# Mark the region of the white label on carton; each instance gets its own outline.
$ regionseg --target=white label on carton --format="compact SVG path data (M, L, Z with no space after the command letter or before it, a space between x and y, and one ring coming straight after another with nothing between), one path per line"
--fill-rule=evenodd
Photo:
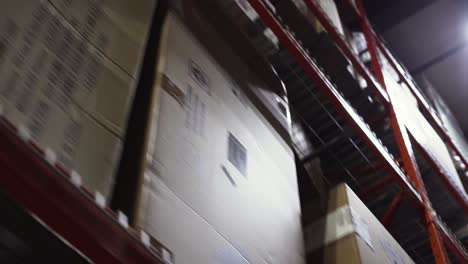
M247 0L236 0L236 1L239 6L249 18L252 22L253 21L258 18L258 16L256 12Z
M150 237L147 233L142 230L141 229L140 234L141 240L145 247L150 247L151 245L151 241Z
M348 235L355 233L362 238L371 249L374 250L368 225L366 221L358 215L356 211L348 206L344 206L315 221L306 228L306 236L307 250L312 251L316 249L327 245L333 242L343 238Z
M197 93L191 86L189 86L187 96L185 99L186 113L186 120L185 124L187 128L191 129L194 133L202 137L205 135L206 105L203 101L202 96Z
M120 211L118 213L118 221L122 227L124 227L126 230L128 227L128 219L126 215Z
M18 128L18 134L20 138L24 141L28 141L31 137L29 130L23 125L19 125Z
M45 151L45 158L48 163L52 165L56 165L55 164L57 160L57 156L55 152L49 148L46 148Z
M106 205L106 200L105 198L100 192L96 191L95 194L95 201L98 206L102 209L104 209Z
M371 237L369 230L368 223L361 217L359 215L353 208L350 208L353 223L355 227L356 234L362 238L369 246L373 251L374 249L372 242Z
M80 175L75 171L72 171L70 177L71 182L74 186L79 188L80 186L81 188L82 183L82 179Z
M306 235L307 251L312 251L323 246L327 245L331 243L355 232L355 229L350 209L347 205L336 210L317 220L311 224L306 228Z

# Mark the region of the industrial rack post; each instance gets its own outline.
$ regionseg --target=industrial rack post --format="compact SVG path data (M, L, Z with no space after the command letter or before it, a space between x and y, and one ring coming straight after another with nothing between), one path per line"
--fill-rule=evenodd
M404 168L417 190L421 195L424 208L424 212L423 219L426 225L426 226L436 264L444 264L449 263L439 231L434 222L434 217L430 203L413 150L408 132L394 108L394 106L389 98L389 105L388 105L391 123L403 163ZM383 71L380 62L378 50L375 37L372 33L370 23L364 13L365 11L361 0L355 0L360 14L361 14L360 19L361 26L366 40L371 59L372 70L378 81L383 87L386 87ZM306 1L311 3L311 0Z
M364 123L334 87L313 60L294 37L278 20L263 0L247 0L259 15L262 20L273 32L278 38L283 46L288 50L327 97L348 121L359 136L369 145L376 155L384 162L402 188L406 195L410 195L424 211L424 218L432 248L436 259L436 263L449 263L442 241L451 249L462 263L468 263L468 257L464 249L441 223L436 217L432 209L415 160L410 138L406 130L399 122L398 118L394 113L392 104L386 91L380 66L374 62L373 67L378 76L379 82L372 76L359 60L344 39L318 5L310 0L304 0L307 5L344 54L363 77L376 95L389 110L393 128L396 130L395 136L399 147L403 155L403 164L417 190L407 181L401 170L396 166L396 162L390 158L388 154L369 132ZM361 21L365 21L363 31L367 30L367 41L371 43L375 60L377 53L377 40L374 36L366 16L362 14L351 4L354 13L359 14Z
M50 149L42 148L33 140L29 131L22 125L14 126L3 112L2 103L0 103L0 191L42 223L68 245L93 263L134 263L165 264L172 263L171 253L162 245L151 239L149 235L141 230L136 230L130 227L127 216L121 212L112 211L108 206L108 202L100 193L92 193L81 184L81 177L76 173L60 165L57 159L57 155ZM154 7L151 25L150 35L145 48L145 55L152 54L147 51L154 51L157 43L160 13L165 11L164 1L159 1L158 5ZM142 83L145 78L154 78L154 71L143 65L139 73L138 83ZM148 56L148 64L155 63L155 56Z
M54 154L48 150L40 149L29 137L25 129L13 126L5 117L0 115L0 185L3 192L9 197L38 218L57 234L94 263L146 263L163 264L162 254L152 247L148 236L129 228L123 215L115 213L106 207L104 198L98 194L96 195L90 193L81 186L79 178L56 163Z
M398 61L391 53L384 43L384 42L370 27L370 29L376 40L376 44L380 51L390 64L396 71L400 79L410 90L413 94L417 100L420 108L428 118L432 126L439 132L442 137L446 142L455 152L460 158L467 168L468 166L468 157L463 153L458 145L447 132L439 118L431 111L431 107L424 97L418 89L410 76L407 71ZM361 19L361 14L351 0L344 0L347 6L351 12L356 18Z
M464 165L468 168L468 159L454 140L447 132L439 118L435 115L430 106L415 84L410 76L404 68L391 53L382 40L377 35L369 23L363 30L368 32L369 37L372 37L372 41L375 45L377 50L383 55L390 65L395 71L400 79L410 90L416 99L419 107L428 119L429 122L451 149L453 149L460 158ZM466 196L461 193L440 168L434 160L423 148L418 148L421 152L428 160L434 171L436 171L438 176L450 191L450 193L465 211L465 213L468 213L468 200ZM368 19L364 11L359 9L355 4L360 2L351 2L354 0L344 0L348 8L355 17L360 20L362 25L364 26L363 21ZM326 22L326 17L321 21L330 25L323 25L327 30L336 31L331 24ZM348 49L351 53L352 51L349 46L341 48ZM372 85L368 86L375 90L376 88ZM313 10L318 12L323 13L319 10ZM320 15L318 18L321 19Z

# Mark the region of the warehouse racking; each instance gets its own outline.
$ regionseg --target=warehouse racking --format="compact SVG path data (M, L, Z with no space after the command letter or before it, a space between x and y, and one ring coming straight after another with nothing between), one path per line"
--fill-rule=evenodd
M405 83L416 97L420 107L427 116L434 128L438 131L448 144L462 159L466 165L466 158L455 142L449 136L439 120L432 112L428 104L406 72L395 59L374 32L365 14L361 1L346 1L347 7L359 22L365 37L370 55L373 75L366 68L348 44L316 2L309 0L304 0L307 6L320 22L336 45L366 81L371 91L386 108L391 121L391 125L401 158L403 170L399 168L397 164L376 138L362 119L338 91L309 54L294 37L294 33L287 29L265 3L260 0L248 0L263 21L275 34L283 45L321 90L351 126L356 134L371 148L380 161L390 172L395 178L382 177L382 180L375 183L367 190L371 192L388 185L389 181L398 181L404 195L409 195L417 204L423 208L423 222L427 231L435 263L450 263L444 245L452 251L460 263L468 263L467 253L464 248L441 222L432 207L417 163L411 139L399 116L395 115L394 106L386 91L384 78L379 60L379 52L383 54L398 73L401 82ZM458 202L465 216L467 212L467 201L465 192L457 188L437 163L437 157L431 155L419 144L418 149L426 158L445 185L446 189ZM395 196L382 219L385 224L393 217L395 210L402 198L400 191ZM408 177L403 175L405 170Z
M282 60L275 60L270 54L268 59L276 66L282 79L293 74L295 79L302 83L295 88L291 81L285 80L294 110L305 120L318 145L335 160L340 160L341 169L333 174L333 168L325 175L340 174L342 170L358 187L361 197L371 196L380 193L388 194L384 202L368 203L369 207L377 214L415 260L422 263L447 263L451 262L468 263L468 255L465 248L443 222L445 215L436 204L445 202L456 203L452 210L461 212L462 218L468 215L468 200L463 190L459 190L441 166L438 158L414 139L401 122L401 117L396 114L383 77L379 54L383 55L397 73L400 79L416 98L420 109L436 131L468 168L468 160L458 143L454 141L404 68L393 56L383 42L372 29L364 11L361 1L344 0L339 3L360 26L365 36L371 59L370 71L317 4L312 0L305 0L307 6L320 22L327 32L327 37L366 82L373 102L367 106L373 109L383 106L382 117L376 118L377 122L385 117L390 119L391 129L384 133L375 133L369 124L372 118L361 117L362 100L344 96L312 56L280 17L281 10L274 11L262 0L248 0L263 22L278 38L282 47L275 56ZM48 150L41 149L30 139L26 130L12 125L4 115L0 118L0 187L9 197L36 216L52 230L95 263L167 263L166 251L152 247L146 234L129 228L125 215L111 211L99 194L91 194L79 184L79 177L56 164L54 154ZM398 214L407 198L418 209L416 229L408 224L406 230L397 224L393 225L402 216ZM306 117L318 113L323 114L331 126L326 128L324 123L315 124ZM339 132L339 142L347 142L338 148L326 135L335 130ZM365 161L367 168L356 168L356 158L348 162L342 158L352 156ZM300 93L309 86L315 86L307 97ZM315 155L324 156L320 153L307 155L301 160L305 163ZM421 237L410 239L409 233L416 236L419 229ZM436 192L448 195L441 197L430 194ZM428 179L437 181L427 188ZM427 253L422 253L428 245L432 250ZM370 175L359 180L357 174ZM309 102L320 105L314 108ZM337 176L336 182L340 180L342 176ZM305 81L301 74L307 76Z

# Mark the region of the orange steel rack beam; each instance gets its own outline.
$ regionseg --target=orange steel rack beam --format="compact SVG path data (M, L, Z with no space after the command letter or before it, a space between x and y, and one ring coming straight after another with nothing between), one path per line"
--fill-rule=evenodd
M318 85L318 87L326 96L336 108L340 114L344 116L349 122L354 131L368 144L374 153L382 163L392 174L397 182L412 200L421 205L421 198L404 174L390 155L385 149L362 119L340 94L336 88L332 84L323 73L314 61L295 39L291 33L287 31L275 17L262 0L248 0L251 5L259 15L265 24L273 31L280 41L288 50L307 73Z
M0 191L17 204L27 210L32 216L37 218L49 229L58 236L66 241L69 246L80 253L93 263L126 263L168 264L173 262L171 254L165 247L154 241L143 231L130 228L127 217L123 213L112 211L107 205L105 198L97 193L91 193L81 185L81 180L80 176L66 169L57 162L55 153L47 149L42 149L32 140L28 131L23 126L15 127L2 112L2 106L0 102ZM150 31L145 49L145 55L155 49L158 37L159 19L165 11L165 1L158 1L153 14ZM154 64L156 59L152 56L144 56L143 61L137 82L142 83L142 79L148 78L152 79L154 72L148 65Z
M290 32L288 32L262 0L248 0L263 21L274 33L283 45L316 83L320 89L348 121L354 130L371 148L379 159L386 163L386 167L390 170L406 195L408 195L422 207L424 214L424 222L426 226L436 263L449 263L443 242L451 249L462 263L468 263L467 255L464 249L454 237L436 218L429 201L414 155L409 135L406 129L395 114L389 97L385 90L385 84L380 64L377 59L377 40L365 15L359 15L371 54L373 71L377 76L377 82L362 64L341 35L316 3L311 0L304 1L341 50L367 82L377 96L389 109L392 126L395 132L395 137L401 153L404 166L412 183L408 183L405 177L383 148L369 132L365 124L341 96L312 59ZM360 13L353 7L353 12Z
M408 87L417 100L419 107L428 119L429 122L442 138L455 152L468 169L468 159L454 140L450 136L440 120L431 109L431 107L414 83L412 79L402 65L398 62L385 45L383 41L379 38L370 25L367 23L368 26L362 28L364 32L367 29L369 37L372 36L372 41L376 47L386 59L394 69L403 83ZM440 168L434 160L434 158L423 153L428 158L433 169L437 171L443 182L450 191L450 192L455 199L465 211L465 213L468 213L468 201L464 195L458 190L444 173L440 172ZM346 0L346 4L356 18L360 20L362 24L367 18L364 12L359 11L357 7L350 0ZM328 30L333 30L332 26L323 25ZM321 23L326 21L324 20L320 20Z
M429 123L432 125L442 138L455 152L468 169L468 157L463 152L455 141L451 137L440 120L431 109L432 108L416 86L412 79L405 69L391 53L384 43L369 26L369 30L372 34L374 36L375 42L379 50L394 69L403 83L408 87L417 100L419 107L428 119ZM456 199L459 202L466 212L468 212L468 201L463 198L459 198L462 196L456 188L452 185L450 181L446 179L442 179ZM354 15L360 19L364 18L356 9L352 8ZM433 158L430 157L432 166L435 170L439 171L438 166L434 165ZM353 5L347 0L348 6ZM447 177L446 175L441 177Z
M0 190L21 206L37 217L51 229L94 263L146 263L163 264L162 253L149 245L149 237L143 233L129 228L122 215L114 212L105 206L105 202L102 197L90 193L80 185L75 176L55 162L50 152L39 148L27 135L24 129L14 127L5 117L0 115Z
M425 223L436 264L445 264L450 263L447 255L438 229L434 221L434 217L428 196L420 172L412 147L410 138L404 124L399 116L397 115L391 100L390 98L388 108L389 108L391 124L401 156L405 170L419 193L421 194L424 210L423 219ZM371 59L373 73L377 76L379 83L384 87L386 86L382 68L379 61L378 49L376 45L376 40L370 29L370 24L366 16L363 15L365 11L361 0L356 0L357 5L361 16L361 27L364 33ZM305 0L309 4L313 2L310 0Z
M441 135L444 140L455 152L461 159L461 160L468 168L468 157L463 153L458 145L450 136L440 120L431 110L431 107L424 97L420 92L399 62L394 58L388 49L380 39L376 37L377 41L376 42L379 49L392 66L396 71L400 78L410 90L413 94L417 100L420 108L423 112L428 118L428 120L435 129ZM372 34L376 35L375 33Z
M400 79L410 90L417 100L420 108L427 117L429 122L461 159L468 169L468 157L465 156L458 145L449 135L439 119L432 111L427 101L417 88L412 80L403 68L392 55L375 33L369 23L362 23L367 19L366 14L362 15L356 6L349 0L344 1L354 16L361 21L363 31L369 31L368 35L373 37L368 41L371 41L376 49L381 52L398 74ZM382 82L376 82L374 78L361 62L344 38L333 25L327 16L315 2L310 0L305 0L308 7L314 14L343 53L363 77L367 81L368 85L384 105L388 107L389 101L388 95L383 87ZM465 197L453 184L444 173L439 173L439 177L447 179L442 179L442 181L450 191L451 194L460 205L468 214L468 201ZM440 168L436 164L431 156L428 156L433 169L439 172ZM374 74L379 75L380 71L373 66ZM371 54L371 58L377 55Z

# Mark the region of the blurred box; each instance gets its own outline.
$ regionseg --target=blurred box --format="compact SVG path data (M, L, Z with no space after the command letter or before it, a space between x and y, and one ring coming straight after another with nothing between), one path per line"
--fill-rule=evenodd
M92 191L99 191L107 196L111 193L114 171L120 155L120 143L125 134L128 113L131 107L136 82L131 74L136 71L149 21L144 18L144 23L132 23L130 18L114 10L121 5L94 0L78 1L47 1L19 0L4 3L0 11L0 103L5 105L5 116L16 125L25 125L41 147L48 147L52 149L66 168L74 169L83 177L85 185ZM131 42L114 36L114 32L120 32L128 23L139 37L138 44L131 49L123 44ZM126 59L121 61L116 57L112 57L116 54ZM93 38L84 32L91 29ZM103 22L111 20L120 21L115 23ZM90 20L96 20L93 27ZM127 58L133 62L126 63ZM144 12L152 12L150 8ZM130 9L128 16L132 17Z
M256 107L261 112L260 117L267 119L268 124L274 127L274 128L287 143L291 142L290 135L291 123L291 119L286 89L271 65L265 61L265 63L260 62L263 58L255 56L260 56L259 51L255 51L253 47L249 49L245 42L250 42L234 33L236 32L243 36L242 29L239 30L239 24L246 23L243 19L233 19L224 17L220 20L212 20L213 13L218 11L213 7L223 8L226 13L221 14L225 16L234 10L241 7L246 8L245 14L241 12L244 15L248 14L252 15L253 11L251 5L242 1L220 1L224 3L218 5L202 5L189 0L180 0L183 18L186 22L189 31L196 35L202 46L209 51L214 60L218 62L220 67L225 69L229 74L235 86L242 90L248 98ZM227 25L232 19L237 24L231 26ZM256 60L258 64L248 64L250 60ZM233 39L234 35L240 39ZM214 9L207 12L210 7Z
M312 0L318 5L331 22L333 26L337 29L338 32L344 35L344 32L339 13L336 5L334 0ZM303 14L308 18L309 22L313 24L313 29L318 32L326 31L316 17L310 10L305 3L304 0L292 0Z
M145 44L148 27L156 0L136 0L132 1L122 0L51 0L50 2L58 13L71 24L71 25L82 37L101 52L114 63L118 65L127 73L134 77L137 72L141 54L141 51Z
M397 264L414 263L408 255L379 221L350 188L345 184L341 184L330 191L326 205L325 213L321 213L318 206L312 206L303 212L306 220L305 234L307 257L308 263L347 264L354 263L370 263Z
M279 40L271 30L270 28L266 27L257 13L247 0L218 0L223 9L231 16L235 19L232 20L241 28L245 31L250 39L257 44L263 48L260 48L268 53L278 51ZM269 8L274 11L274 7L267 1L264 3L268 4Z
M144 183L140 216L140 224L149 234L169 248L174 254L176 263L277 263L304 263L303 242L294 156L289 144L282 139L231 76L196 39L176 15L170 14L165 22L159 54L158 74L153 101L154 107L144 171Z
M44 148L48 148L54 151L60 164L66 168L72 168L81 175L83 184L92 192L98 191L106 197L110 195L113 182L113 175L120 151L121 139L115 135L78 108L72 105L68 107L67 112L65 112L44 96L36 96L30 103L30 111L26 114L19 111L17 107L9 102L5 102L2 104L4 108L4 114L9 120L15 124L24 126L38 145Z

